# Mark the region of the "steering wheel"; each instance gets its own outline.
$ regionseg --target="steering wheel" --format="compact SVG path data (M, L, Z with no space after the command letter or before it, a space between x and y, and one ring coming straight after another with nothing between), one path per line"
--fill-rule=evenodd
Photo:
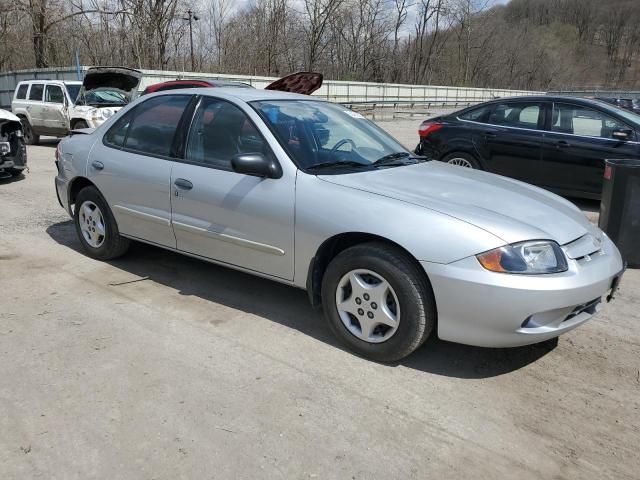
M351 145L352 151L356 149L356 146L354 142L350 139L341 139L332 147L331 152L331 153L335 153L339 148L347 143Z

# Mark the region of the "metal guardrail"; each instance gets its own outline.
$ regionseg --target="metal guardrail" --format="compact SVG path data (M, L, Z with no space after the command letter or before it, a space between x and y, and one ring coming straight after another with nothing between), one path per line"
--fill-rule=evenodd
M356 105L368 104L385 105L389 104L404 105L427 105L442 104L465 105L480 102L498 97L544 94L546 92L501 89L477 88L442 86L395 84L325 80L322 86L314 95L338 103ZM77 80L77 71L75 67L63 67L57 68L37 69L0 73L0 109L10 106L12 95L18 82L25 80L42 79ZM170 71L148 70L141 70L143 74L140 89L152 84L175 79L219 79L238 81L248 83L257 88L263 88L277 78L270 77ZM82 66L79 70L83 73L90 67Z

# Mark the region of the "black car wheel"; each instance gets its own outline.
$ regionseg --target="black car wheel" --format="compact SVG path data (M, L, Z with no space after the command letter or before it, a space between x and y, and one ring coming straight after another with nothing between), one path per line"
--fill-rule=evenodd
M445 156L442 160L443 161L449 164L463 167L468 168L477 169L481 169L479 162L471 155L467 153L463 152L454 152Z
M364 357L383 362L396 361L410 354L424 342L433 330L436 319L435 300L431 286L426 276L414 259L400 249L382 243L372 242L348 248L335 257L329 265L322 281L322 298L325 315L332 331L349 349Z
M38 145L40 139L39 135L35 134L32 127L29 122L26 118L22 118L23 132L25 143L28 145Z

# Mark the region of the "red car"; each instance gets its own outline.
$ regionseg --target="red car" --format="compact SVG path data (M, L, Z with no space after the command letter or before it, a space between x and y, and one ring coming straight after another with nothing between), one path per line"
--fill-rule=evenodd
M272 90L277 90L310 95L322 85L323 75L319 73L311 72L298 72L281 78L268 85L265 89ZM235 81L183 79L164 82L148 86L142 93L142 95L163 91L176 89L191 88L234 87L232 88L253 88L250 84Z

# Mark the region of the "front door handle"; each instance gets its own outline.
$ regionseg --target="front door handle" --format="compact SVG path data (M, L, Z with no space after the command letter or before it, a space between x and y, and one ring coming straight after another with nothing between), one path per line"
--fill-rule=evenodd
M104 169L104 165L102 162L98 161L93 161L92 164L91 164L94 169L98 170L102 170Z
M566 141L562 140L556 143L556 147L559 148L565 148L570 147L570 143Z
M495 133L491 132L485 132L484 135L485 138L490 139L496 138L497 135Z
M188 180L182 178L178 178L174 180L174 185L181 189L186 190L191 190L193 187L193 183Z

